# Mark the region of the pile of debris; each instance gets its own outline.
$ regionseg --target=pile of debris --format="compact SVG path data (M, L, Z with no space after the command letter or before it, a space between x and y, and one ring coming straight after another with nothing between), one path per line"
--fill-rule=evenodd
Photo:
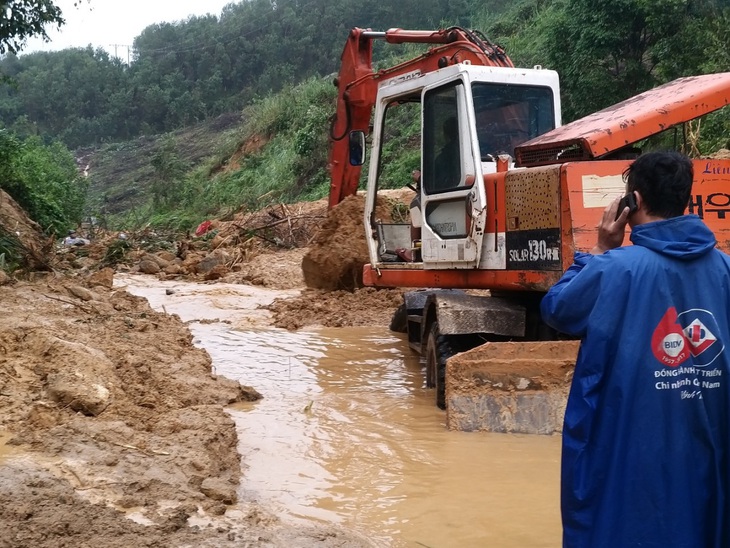
M87 228L74 233L75 240L58 241L44 236L41 230L6 193L0 195L0 262L2 258L3 231L15 236L19 257L19 274L45 270L85 276L109 267L118 271L153 275L163 280L181 279L203 281L221 280L236 283L249 283L281 289L303 286L328 291L341 290L352 291L362 286L362 269L368 258L363 222L364 195L350 196L336 207L328 210L327 199L287 205L279 204L254 212L240 211L226 218L203 220L196 230L183 234L151 228L121 232ZM412 195L406 189L379 199L377 214L383 220L399 220L398 215L407 215L406 202ZM292 276L291 262L297 262L296 277ZM283 276L271 276L279 268ZM271 259L271 251L276 251L276 261Z
M365 197L359 194L348 197L335 207L331 209L303 259L301 267L307 287L331 291L340 290L350 291L363 287L363 266L370 261L363 219L365 203ZM390 194L379 193L375 216L383 222L404 222L407 215L406 199L412 198L412 191L407 194L394 190Z

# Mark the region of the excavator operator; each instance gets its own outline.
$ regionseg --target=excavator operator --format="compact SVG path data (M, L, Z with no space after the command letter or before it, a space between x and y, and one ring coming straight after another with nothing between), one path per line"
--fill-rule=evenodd
M461 178L461 170L458 125L458 120L454 117L450 117L445 119L442 126L444 142L434 161L434 174L426 186L426 192L437 192L451 189L459 185Z

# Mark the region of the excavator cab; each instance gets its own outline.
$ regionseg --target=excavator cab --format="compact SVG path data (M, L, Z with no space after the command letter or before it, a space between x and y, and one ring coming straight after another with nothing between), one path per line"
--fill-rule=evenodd
M488 189L484 176L497 172L500 158L506 158L503 169L512 169L515 147L560 125L560 108L557 74L548 70L476 66L464 63L396 82L385 81L380 85L374 111L371 154L365 213L366 225L371 227L369 244L372 269L381 272L388 270L408 270L505 269L504 244L504 227L488 222L490 205L495 208L496 188ZM414 102L417 97L421 126L421 177L411 209L411 223L385 223L374 215L380 177L388 170L382 159L386 129L392 105ZM405 246L403 242L408 242L409 252L399 254L395 251Z

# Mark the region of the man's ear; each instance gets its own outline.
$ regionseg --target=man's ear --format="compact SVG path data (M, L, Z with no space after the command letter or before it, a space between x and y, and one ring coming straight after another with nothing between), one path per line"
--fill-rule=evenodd
M643 198L639 192L639 191L635 190L634 192L633 190L634 197L636 201L637 206L637 210L641 210L643 205Z

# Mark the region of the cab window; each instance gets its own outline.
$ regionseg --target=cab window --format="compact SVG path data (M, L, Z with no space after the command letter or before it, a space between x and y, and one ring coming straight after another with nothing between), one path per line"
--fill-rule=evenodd
M469 134L459 121L465 120L464 95L464 85L459 82L426 91L424 99L423 140L423 164L422 183L427 194L450 191L463 187L464 175L464 149L470 145L461 137Z

